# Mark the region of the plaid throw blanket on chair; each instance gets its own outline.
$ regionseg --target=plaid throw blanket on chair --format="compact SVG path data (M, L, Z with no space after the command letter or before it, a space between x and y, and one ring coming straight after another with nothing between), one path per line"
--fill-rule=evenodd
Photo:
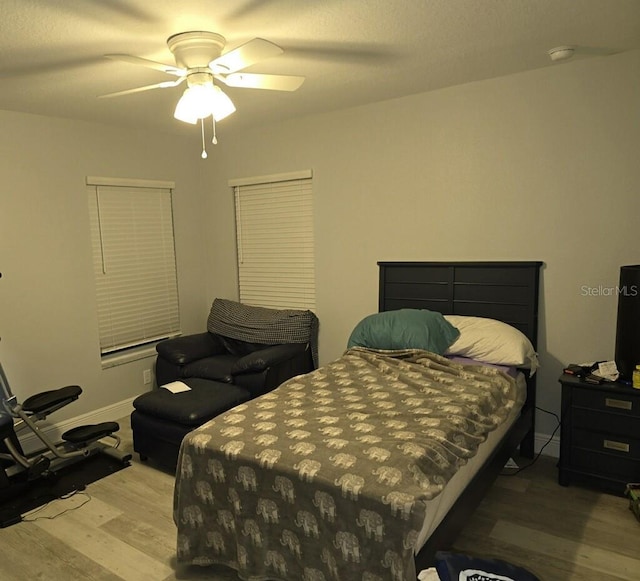
M271 345L289 343L309 343L312 353L314 366L318 368L318 336L319 320L311 310L298 310L286 309L280 310L251 306L225 299L216 298L213 302L207 322L207 331L231 338L247 342Z

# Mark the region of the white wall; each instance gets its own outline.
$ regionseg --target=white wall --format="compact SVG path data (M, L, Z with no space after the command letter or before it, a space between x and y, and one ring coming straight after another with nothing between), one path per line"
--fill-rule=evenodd
M314 178L318 315L321 323L320 354L322 363L341 355L352 327L364 316L377 310L378 278L377 260L544 260L539 348L543 367L538 376L540 406L559 412L559 376L563 363L613 358L617 300L616 296L583 296L582 287L616 286L621 265L640 263L640 163L640 51L603 58L583 59L522 74L485 81L267 127L225 138L211 157L210 178L214 193L210 200L211 296L236 297L232 194L227 179L313 168ZM552 419L540 416L540 431L550 433L555 425Z
M80 122L0 111L3 138L0 144L0 175L3 183L0 198L0 358L16 395L22 400L33 393L70 384L80 384L84 391L81 399L50 417L54 422L77 416L133 397L151 388L143 384L142 371L153 367L154 358L103 370L100 363L85 179L86 175L171 180L176 182L174 211L182 327L185 331L201 331L208 312L207 293L201 276L206 260L206 248L202 243L203 213L203 183L199 170L201 161L194 149L178 138L132 131Z

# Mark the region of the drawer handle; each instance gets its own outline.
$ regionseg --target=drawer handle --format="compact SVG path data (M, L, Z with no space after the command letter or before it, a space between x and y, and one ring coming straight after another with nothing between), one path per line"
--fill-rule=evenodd
M626 443L609 440L603 440L603 446L604 448L618 451L628 453L630 450L630 445Z
M605 398L605 406L609 407L627 410L632 410L632 401L615 399L611 398Z

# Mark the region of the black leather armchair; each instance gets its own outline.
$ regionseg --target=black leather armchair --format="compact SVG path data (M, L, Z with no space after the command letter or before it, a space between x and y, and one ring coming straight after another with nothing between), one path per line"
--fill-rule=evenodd
M165 340L157 345L156 377L159 386L173 381L194 378L198 378L237 385L247 389L254 398L273 389L291 377L308 372L314 369L311 350L309 344L297 343L270 345L251 343L226 337L210 332L207 332Z
M162 465L174 469L177 462L181 442L185 434L227 410L272 390L291 377L309 372L316 368L317 354L317 318L311 311L277 310L249 306L223 299L215 299L207 323L207 332L168 339L157 344L156 377L159 386L181 380L189 389L174 393L167 389L156 389L138 396L133 403L134 410L131 415L134 449L142 459L151 458Z

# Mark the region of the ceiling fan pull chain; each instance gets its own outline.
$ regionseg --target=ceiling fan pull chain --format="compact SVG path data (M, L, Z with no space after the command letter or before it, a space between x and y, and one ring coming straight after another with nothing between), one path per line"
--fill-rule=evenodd
M218 143L216 135L216 123L215 119L212 114L213 135L212 142L215 146Z
M201 155L202 159L206 159L208 157L205 146L204 124L204 120L202 117L201 119L201 124L202 144L202 151Z

